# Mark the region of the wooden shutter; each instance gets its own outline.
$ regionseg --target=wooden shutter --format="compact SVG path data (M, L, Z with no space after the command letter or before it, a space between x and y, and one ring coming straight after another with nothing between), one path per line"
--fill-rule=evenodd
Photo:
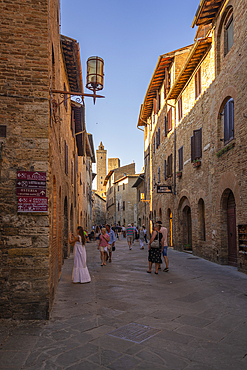
M201 66L196 73L195 76L195 99L197 99L201 93Z
M158 145L160 145L161 140L160 129L159 127L158 132Z
M182 171L183 169L183 146L178 150L179 158L179 171Z
M191 162L193 162L195 158L194 153L194 136L192 136L191 139Z
M201 158L202 156L202 129L200 128L199 130L195 130L193 131L194 141L194 155L195 159Z
M234 103L233 99L230 99L229 102L229 140L234 138Z
M66 142L66 139L65 141L65 174L68 175L68 146Z
M159 135L157 130L156 135L156 149L158 149L159 145Z
M153 145L153 152L155 155L155 138L154 136Z
M170 109L168 113L168 131L171 131L172 129L172 109Z
M168 130L167 123L167 117L165 114L164 121L164 127L165 137L167 137Z
M153 99L153 109L155 115L157 112L157 103L156 99Z
M167 163L166 162L168 161L164 160L164 177L166 181L167 177Z
M73 137L74 139L75 135L75 113L74 109L72 109L71 114L71 129Z

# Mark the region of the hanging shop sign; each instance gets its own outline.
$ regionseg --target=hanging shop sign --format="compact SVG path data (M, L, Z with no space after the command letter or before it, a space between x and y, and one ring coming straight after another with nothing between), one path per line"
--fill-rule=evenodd
M172 193L172 187L167 185L157 185L157 193Z

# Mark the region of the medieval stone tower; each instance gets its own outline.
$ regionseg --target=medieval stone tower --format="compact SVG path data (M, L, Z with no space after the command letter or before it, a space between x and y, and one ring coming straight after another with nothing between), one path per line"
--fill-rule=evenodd
M105 191L104 180L107 174L106 163L107 163L106 160L107 150L105 150L103 145L102 142L101 142L97 151L96 149L97 165L97 194L101 196L101 197L105 199Z

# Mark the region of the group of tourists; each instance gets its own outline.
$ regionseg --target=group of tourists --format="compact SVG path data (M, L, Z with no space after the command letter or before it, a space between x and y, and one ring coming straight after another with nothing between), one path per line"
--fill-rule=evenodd
M74 248L73 254L74 258L74 265L72 275L72 279L73 283L87 283L91 281L91 278L86 263L86 253L85 244L88 238L86 233L80 225L77 229L77 235L75 236L70 233L69 240L70 243ZM167 229L163 227L161 222L157 220L148 246L148 256L149 268L147 273L151 273L153 262L155 265L155 274L158 274L158 270L161 269L162 260L160 255L163 255L166 266L163 271L167 272L169 271L168 266L169 262L167 256ZM118 229L116 237L116 228L114 231L108 224L102 227L96 226L94 233L94 239L98 244L97 248L100 252L101 266L106 266L106 261L112 262L112 253L115 249L115 243L119 233ZM144 242L148 243L147 238L147 231L144 225L139 229L135 227L133 223L128 225L125 231L129 248L131 251L135 240L139 240L140 245L140 249L144 249Z

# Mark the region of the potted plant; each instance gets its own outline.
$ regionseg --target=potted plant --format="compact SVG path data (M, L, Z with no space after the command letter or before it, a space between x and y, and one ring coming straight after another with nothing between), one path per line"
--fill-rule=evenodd
M177 173L176 171L176 176L179 178L183 177L182 176L182 171L178 171Z
M193 167L197 167L201 166L201 160L199 159L195 159L193 162Z

